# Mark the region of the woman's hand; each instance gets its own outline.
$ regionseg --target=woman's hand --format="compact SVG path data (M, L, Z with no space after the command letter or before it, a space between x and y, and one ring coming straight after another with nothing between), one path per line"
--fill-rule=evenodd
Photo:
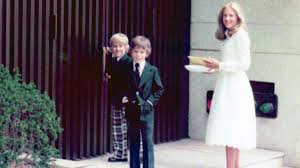
M207 74L211 74L217 72L217 70L215 69L210 69L207 71L202 73Z
M219 61L213 58L204 58L204 60L203 60L205 64L206 68L207 67L211 69L208 71L214 70L215 70L215 71L219 69L220 64Z

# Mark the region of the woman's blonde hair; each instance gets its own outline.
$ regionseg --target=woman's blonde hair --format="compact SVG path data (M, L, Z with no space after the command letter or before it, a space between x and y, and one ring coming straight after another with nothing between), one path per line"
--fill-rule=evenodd
M125 45L126 52L128 52L130 47L129 44L129 40L127 36L125 34L121 33L116 33L115 35L114 33L110 39L110 46L111 46L116 42L118 42L124 45Z
M244 15L241 6L236 2L230 2L226 4L221 8L221 9L218 15L218 28L215 34L215 37L219 40L225 40L226 38L225 34L226 30L228 31L228 35L231 36L238 31L241 27L245 29L247 32L247 28ZM237 16L237 24L234 28L230 30L226 28L223 22L223 13L226 8L230 8L234 10Z

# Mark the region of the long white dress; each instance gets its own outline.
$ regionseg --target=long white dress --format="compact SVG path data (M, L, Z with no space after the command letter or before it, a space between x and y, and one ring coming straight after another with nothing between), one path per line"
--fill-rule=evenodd
M249 69L250 63L250 42L248 34L242 27L241 29L230 37L227 37L222 43L221 49L222 57L220 64L220 70L213 96L211 108L208 120L206 139L206 143L210 145L219 145L233 147L240 149L250 149L256 147L256 120L254 99L252 89L245 71Z

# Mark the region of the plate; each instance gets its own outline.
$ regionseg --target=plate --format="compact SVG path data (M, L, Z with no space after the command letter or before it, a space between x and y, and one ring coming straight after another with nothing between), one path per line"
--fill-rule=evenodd
M185 67L188 71L193 72L208 72L209 68L205 67L206 66L196 65L185 65Z

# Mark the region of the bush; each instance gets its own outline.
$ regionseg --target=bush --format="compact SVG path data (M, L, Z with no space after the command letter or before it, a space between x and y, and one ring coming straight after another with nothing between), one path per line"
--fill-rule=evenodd
M21 82L20 75L17 69L14 69L12 76L9 72L3 65L0 65L0 168L15 167L19 167L22 165L29 165L32 167L40 167L45 168L50 167L51 158L59 156L59 152L53 145L59 134L62 130L60 127L60 120L56 114L55 104L46 93L42 94L36 87L33 83L26 84Z

